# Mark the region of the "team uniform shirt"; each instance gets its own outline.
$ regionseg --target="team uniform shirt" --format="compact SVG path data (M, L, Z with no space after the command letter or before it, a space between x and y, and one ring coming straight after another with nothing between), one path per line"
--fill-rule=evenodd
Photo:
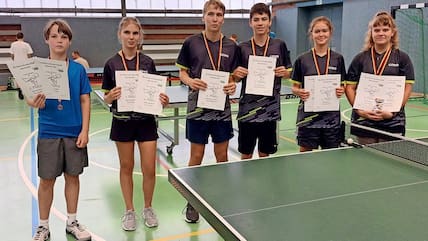
M189 78L200 78L201 76L202 69L213 69L208 52L205 46L203 34L201 33L189 37L184 42L179 54L176 64L179 68L188 70ZM219 121L231 121L231 110L228 94L226 98L225 108L224 111L215 110L197 107L197 103L199 91L197 90L193 90L189 88L188 96L187 115L187 119L210 121L214 120ZM222 44L223 42L221 57L220 68L217 70L232 73L237 66L237 56L238 46L231 40L223 36L222 37ZM213 42L207 39L207 42L213 58L213 62L217 64L219 55L220 41Z
M68 77L70 92L70 100L46 99L45 108L40 109L38 110L39 118L39 130L38 134L39 138L55 138L78 137L82 128L82 111L80 97L81 95L88 94L92 91L86 72L83 66L73 61L68 61ZM58 105L62 105L63 106L62 110L59 110Z
M415 82L414 70L413 65L408 55L404 52L397 49L393 49L387 62L387 64L382 74L383 75L405 76L406 82L412 84ZM374 121L360 117L354 109L352 113L352 122L358 124L396 133L404 132L405 124L405 116L404 107L397 113L395 113L391 119L379 121ZM371 50L367 50L358 54L353 60L349 68L347 76L347 84L358 85L361 73L365 73L374 74L374 71L372 63ZM377 66L379 66L382 59L383 55L376 54L375 61ZM354 131L353 134L364 136L364 130L360 133Z
M126 69L123 65L122 59L118 52L116 54L107 61L104 68L102 88L105 91L109 91L115 87L116 87L115 71L122 71ZM117 109L117 99L112 102L111 110L114 118L118 119L129 120L137 120L149 118L154 118L154 116L150 114L141 113L133 112L119 112ZM155 67L154 61L150 57L143 54L139 52L139 70L152 74L157 74ZM129 70L136 70L136 64L137 58L136 55L133 59L129 60L125 58L125 62Z
M33 53L33 51L30 45L26 42L18 40L12 43L10 49L10 54L13 54L14 56L14 61L20 61L28 59L28 55L34 54Z
M304 111L304 101L300 100L298 108L297 121L296 123L298 127L317 128L325 128L340 127L340 111L307 112ZM298 57L294 64L292 76L292 82L300 84L303 89L304 87L304 76L309 76L318 75L318 74L314 60L312 49ZM346 70L343 56L335 51L330 50L330 59L328 69L328 74L341 74L341 84L344 83L346 75ZM317 60L321 74L325 74L327 59L327 55L321 56L316 55Z
M237 117L237 121L248 122L253 122L276 121L281 119L280 104L281 77L277 77L275 76L272 96L266 96L250 94L245 94L246 83L247 77L243 78L242 81L241 97L239 103L239 109ZM284 41L277 39L270 39L268 45L266 56L276 58L276 67L281 66L291 70L292 64L289 55L289 51ZM252 44L251 40L243 42L239 45L240 49L239 58L239 66L248 68L249 55L253 55ZM265 46L259 46L255 44L255 54L259 56L264 56Z

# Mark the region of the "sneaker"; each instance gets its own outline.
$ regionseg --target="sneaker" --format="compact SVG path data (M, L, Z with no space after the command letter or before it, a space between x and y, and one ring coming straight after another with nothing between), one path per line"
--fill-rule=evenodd
M186 207L185 214L185 221L189 223L197 223L199 220L199 213L188 203Z
M66 224L66 232L72 235L76 240L80 241L84 241L91 240L91 235L83 226L79 224L77 220L76 220L70 225Z
M44 241L49 240L50 236L50 232L49 229L43 226L39 226L36 230L36 231L33 237L32 241Z
M136 218L135 211L131 210L129 210L125 212L122 218L122 229L126 231L132 231L136 230Z
M18 89L18 98L21 100L25 99L24 98L24 96L21 89Z
M158 225L158 221L155 213L152 207L148 207L150 208L145 208L143 209L143 213L142 215L145 222L144 222L146 226L150 228L153 227L157 227Z

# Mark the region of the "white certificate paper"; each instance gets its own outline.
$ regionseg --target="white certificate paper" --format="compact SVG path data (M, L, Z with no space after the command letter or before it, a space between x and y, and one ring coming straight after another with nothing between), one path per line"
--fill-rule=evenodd
M43 93L49 99L54 99L69 100L70 98L69 85L67 69L67 65L65 61L61 61L41 58L33 58L29 60L8 62L8 67L22 90L24 95L31 100L36 94Z
M136 90L137 92L137 83L138 85L140 71L115 71L116 86L121 87L121 95L117 102L117 107L119 112L125 112L134 111L134 106L136 101L137 95Z
M360 79L358 85L356 92L356 96L353 108L357 109L373 111L379 111L398 112L401 108L403 98L404 94L405 80L405 76L396 76L376 75L364 73L361 73Z
M307 112L336 111L340 110L339 109L339 99L336 95L336 88L340 87L341 75L339 74L328 74L326 75L322 75L304 76L304 88L310 92L309 97L304 103L304 111Z
M141 71L115 71L116 85L121 87L121 97L117 100L118 112L126 112L130 111L149 114L158 115L162 113L163 108L159 98L159 93L165 93L167 77L145 73Z
M36 61L38 62L40 70L40 77L44 82L44 86L43 91L47 99L53 99L70 100L70 96L68 76L67 69L67 61L62 61L43 58L37 58Z
M134 111L137 112L156 115L160 115L163 111L163 107L161 102L159 98L160 93L165 93L166 87L167 77L163 76L145 73L140 73L140 79L138 83L137 90L137 100L135 103Z
M226 95L223 90L223 87L228 83L230 74L228 72L218 71L206 69L202 69L201 75L201 79L207 83L207 88L205 91L199 90L198 100L197 103L197 107L224 111L226 100Z
M34 58L23 61L16 62L10 62L7 64L10 71L14 77L15 81L17 82L23 93L28 99L33 99L35 95L40 94L38 93L43 93L43 88L41 79L39 78L40 72L39 74L39 69L35 62L35 58Z
M245 93L248 94L271 96L273 95L273 90L275 74L276 58L272 57L256 56L250 54L248 65L248 73L246 81L246 86Z

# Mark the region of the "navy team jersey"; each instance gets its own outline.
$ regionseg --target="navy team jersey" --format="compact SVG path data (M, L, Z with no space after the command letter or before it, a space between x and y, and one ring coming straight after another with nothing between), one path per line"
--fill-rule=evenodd
M102 88L104 91L108 91L116 87L115 72L117 70L121 71L126 69L123 65L121 56L117 53L106 61L104 68ZM114 100L112 104L111 110L115 118L124 119L144 119L149 117L153 118L153 115L141 113L133 112L117 112L117 100ZM152 74L157 74L154 62L150 57L143 54L139 52L139 70ZM136 70L136 56L132 60L125 59L126 65L127 63L128 70Z
M414 69L410 58L406 53L397 49L393 49L390 55L389 59L382 75L386 75L405 76L406 82L412 84L415 82ZM399 112L394 115L392 119L378 121L374 121L362 118L353 110L351 119L353 123L371 127L391 132L404 134L405 124L405 113L403 107ZM372 65L371 50L367 50L362 52L355 56L348 70L347 79L347 84L358 85L361 73L365 73L374 74L373 66ZM377 54L376 59L376 64L378 67L383 56L378 54ZM359 132L353 129L353 134L364 136L368 136L363 131Z
M296 123L298 127L325 128L340 127L340 111L309 112L304 112L304 103L301 99L298 108L297 121ZM318 75L315 63L313 57L312 50L311 50L299 56L294 65L292 76L292 82L300 84L303 89L304 87L304 76L309 76ZM328 68L328 74L341 74L341 84L344 83L346 75L346 70L343 56L335 51L330 50L330 62ZM326 68L327 55L321 56L315 55L319 64L319 69L323 75Z
M207 50L205 46L203 34L199 33L191 36L186 39L180 51L176 64L179 68L188 70L189 77L194 78L200 78L201 76L202 69L213 69ZM187 119L201 120L208 121L212 120L223 121L231 121L231 112L229 100L229 96L227 95L224 111L214 110L197 107L198 90L193 90L189 88L188 94ZM222 71L232 73L237 66L237 54L238 46L231 40L222 35L223 48L222 46L221 61L219 71ZM214 63L217 64L220 44L220 41L213 42L207 39L208 45L212 53Z
M246 78L242 79L241 97L239 103L239 109L237 117L237 121L248 122L253 122L276 121L281 119L280 104L281 77L276 77L275 75L273 90L273 96L266 96L249 94L245 94L246 82ZM290 59L289 52L285 43L285 42L279 39L270 39L269 42L266 56L276 58L276 67L283 66L291 71L292 64ZM239 66L248 68L249 55L253 55L252 48L252 44L251 39L245 42L242 42L239 46L240 50L239 55ZM265 46L259 46L255 44L255 49L256 55L263 56L265 48Z

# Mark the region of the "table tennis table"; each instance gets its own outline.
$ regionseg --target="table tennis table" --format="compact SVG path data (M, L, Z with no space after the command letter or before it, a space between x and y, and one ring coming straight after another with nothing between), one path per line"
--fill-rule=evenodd
M168 82L170 86L171 84L171 80L179 78L178 77L179 68L174 65L156 65L156 70L160 75L167 76L169 81ZM93 67L86 70L88 77L91 82L102 82L104 68L102 67Z
M188 94L188 87L185 85L179 85L177 86L166 86L166 93L169 97L170 103L166 108L173 108L173 116L159 116L158 119L163 120L174 120L174 136L172 137L166 133L166 132L159 128L158 131L172 143L166 147L167 154L172 154L174 146L179 144L179 119L185 119L187 115L179 115L179 108L187 106ZM291 87L282 85L281 90L281 98L286 99L297 98L292 92ZM231 103L237 103L240 97L242 83L238 81L235 93L229 97ZM237 112L233 111L235 113Z
M428 167L367 147L359 148L345 147L342 148L243 161L230 162L226 163L173 169L169 170L168 176L171 183L225 240L257 240L282 241L289 240L296 241L319 240L328 241L383 240L426 240L428 236ZM425 150L425 158L421 158L428 161L428 157ZM428 142L426 137L422 142Z

